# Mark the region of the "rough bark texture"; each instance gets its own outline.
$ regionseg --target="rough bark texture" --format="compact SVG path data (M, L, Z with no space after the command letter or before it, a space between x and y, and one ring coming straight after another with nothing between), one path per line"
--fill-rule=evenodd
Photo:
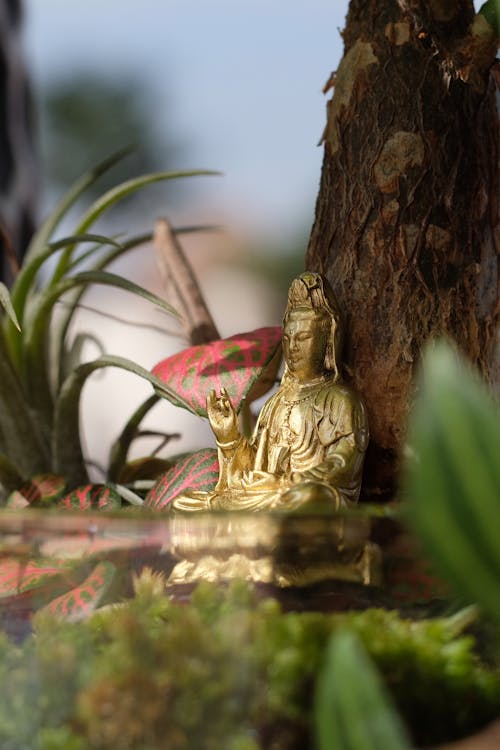
M364 397L370 418L371 443L365 475L366 495L391 492L404 435L415 370L423 343L431 337L447 333L491 381L498 378L498 321L499 317L498 248L498 123L494 83L488 71L475 72L474 81L463 82L455 73L454 58L474 14L469 0L430 0L421 3L390 0L351 0L344 36L345 54L336 75L333 99L329 102L323 168L315 219L305 266L324 273L332 283L346 316L346 377ZM424 7L425 18L407 7Z

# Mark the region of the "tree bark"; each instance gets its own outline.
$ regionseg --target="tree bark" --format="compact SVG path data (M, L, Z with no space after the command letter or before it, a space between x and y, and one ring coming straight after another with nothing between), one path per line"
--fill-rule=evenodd
M306 257L306 267L323 273L332 284L345 313L346 345L344 356L346 379L364 396L370 420L371 441L365 474L365 492L368 496L390 494L393 490L419 356L425 340L445 334L451 337L490 381L499 380L498 188L499 131L494 82L491 74L495 45L483 57L470 53L470 27L475 15L470 0L351 0L344 33L345 52L335 78L333 99L328 103L323 166L315 220Z

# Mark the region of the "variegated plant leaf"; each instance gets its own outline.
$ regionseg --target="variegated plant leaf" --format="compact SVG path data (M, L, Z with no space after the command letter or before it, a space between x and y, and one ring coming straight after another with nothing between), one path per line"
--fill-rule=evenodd
M0 598L8 597L36 589L44 585L49 580L66 573L70 568L72 564L66 560L39 561L30 559L23 559L13 551L12 557L8 557L0 561Z
M206 397L213 388L220 394L221 388L225 388L236 409L239 410L246 396L275 354L282 337L282 327L266 327L208 343L191 347L162 361L154 367L153 374L190 405L192 411L202 416L206 416Z
M7 506L11 508L24 508L29 506L36 507L44 507L52 505L63 494L65 487L65 478L59 475L51 474L36 475L9 496L7 500Z
M41 611L70 622L74 622L84 619L94 612L103 598L113 580L116 569L114 565L104 560L98 564L87 578L78 586L58 597L44 607Z
M103 484L89 484L77 488L63 497L58 503L58 507L70 510L90 511L88 510L111 511L121 508L121 499L119 494L112 488Z
M219 473L219 467L216 450L208 448L182 456L156 483L145 498L144 506L157 510L165 509L175 497L188 490L207 491L213 490L217 482Z

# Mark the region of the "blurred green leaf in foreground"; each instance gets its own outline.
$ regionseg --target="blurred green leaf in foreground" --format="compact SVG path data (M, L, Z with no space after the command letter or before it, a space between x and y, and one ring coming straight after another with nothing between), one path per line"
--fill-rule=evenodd
M470 601L475 601L496 620L500 620L500 424L498 407L484 385L448 344L439 341L425 353L421 386L411 423L410 436L411 455L407 466L406 487L409 494L409 515L425 546L442 574L455 588L458 594Z

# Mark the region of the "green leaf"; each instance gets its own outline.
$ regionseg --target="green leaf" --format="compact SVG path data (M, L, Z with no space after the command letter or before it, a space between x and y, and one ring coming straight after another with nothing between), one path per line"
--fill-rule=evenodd
M58 317L57 322L52 322L52 331L50 351L50 370L53 375L55 388L58 389L68 373L66 366L66 357L64 356L66 336L75 312L81 299L85 292L85 287L72 293L66 307ZM102 270L123 254L139 245L152 239L152 234L148 233L133 237L122 244L119 248L115 248L100 257L92 270L97 271ZM71 263L70 269L75 269L80 263L84 262L101 247L94 247Z
M0 303L6 312L12 322L19 332L21 330L18 319L12 303L9 291L5 284L2 282L0 282Z
M126 462L129 450L132 443L138 432L139 426L146 415L159 401L158 395L153 395L140 405L128 420L119 436L113 443L110 451L108 475L111 480L116 480L119 476Z
M0 328L0 435L6 459L15 466L17 471L24 476L28 476L48 470L51 466L43 427L36 414L30 410L27 399L27 395L19 379L11 364L4 337Z
M68 373L64 366L64 358L62 354L68 330L75 311L85 290L85 288L73 294L67 309L58 316L57 330L53 330L51 345L51 372L58 373L56 387L57 389ZM152 241L154 235L150 232L134 236L123 242L119 247L100 255L92 270L102 270L127 252L139 246ZM219 228L213 225L180 226L173 230L175 234L184 234L219 230ZM72 261L69 268L72 270L89 260L89 258L102 248L97 246Z
M93 266L94 270L106 268L112 262L119 257L130 250L153 241L153 232L147 232L129 238L118 245L116 249L99 258L97 264ZM197 233L215 231L220 231L220 227L213 225L188 225L175 228L171 231L176 235L190 234ZM69 268L72 270L78 266L86 262L91 256L96 254L101 248L100 246L95 246L72 261Z
M89 242L96 242L101 243L97 246L111 245L118 249L122 246L114 240L103 235L91 234L81 234L83 235L66 237L53 243L49 243L40 253L29 262L24 262L22 267L17 276L12 292L12 297L21 317L24 317L25 304L29 294L32 290L36 280L38 273L44 262L57 252L70 244L74 245ZM13 316L9 313L19 332L21 329L15 315L14 304L11 304ZM1 301L1 291L0 289L0 303Z
M116 510L121 507L121 499L115 490L114 486L107 484L87 484L76 488L59 499L58 505L61 509L83 511L96 511L107 512Z
M406 482L410 500L408 511L410 518L440 571L455 587L459 593L470 601L476 601L496 618L500 619L500 487L500 464L498 450L500 443L500 416L496 405L478 378L456 355L449 345L440 342L425 353L423 386L411 420L410 443L415 457L407 465Z
M55 406L55 417L53 435L53 458L54 466L59 467L70 479L71 485L86 484L87 476L79 436L79 405L81 393L86 380L94 371L107 367L114 367L131 372L145 379L154 386L158 394L172 401L179 401L178 395L172 392L154 376L146 370L128 359L107 355L88 363L83 364L70 374L63 384Z
M75 234L85 233L105 211L118 203L124 198L148 185L166 180L198 176L208 176L219 175L219 172L208 170L191 170L189 171L169 171L143 175L126 181L108 191L92 204L81 220ZM66 272L72 258L72 250L70 246L62 256L52 280L56 283Z
M38 230L34 235L29 245L24 259L23 266L28 267L37 258L44 255L55 230L70 209L86 189L90 186L103 174L130 152L132 148L128 147L116 152L80 177L75 182L59 202ZM14 285L12 292L13 305L19 315L24 307L25 296L27 291L25 284L19 280Z
M24 372L27 382L30 402L37 405L47 424L51 424L52 416L52 400L47 361L48 353L47 334L53 306L63 294L78 286L86 286L93 283L110 286L134 293L155 304L173 316L179 317L174 308L159 297L134 283L117 275L102 271L86 271L64 279L57 284L50 287L40 294L30 319L25 322L25 353Z
M487 0L481 7L477 14L481 14L496 33L498 35L500 35L500 4L499 0Z
M14 490L22 484L22 477L17 468L4 454L0 453L0 486L8 493Z
M409 750L410 743L398 714L373 664L356 635L348 631L341 631L332 635L328 645L325 664L318 677L316 689L314 712L318 750Z

